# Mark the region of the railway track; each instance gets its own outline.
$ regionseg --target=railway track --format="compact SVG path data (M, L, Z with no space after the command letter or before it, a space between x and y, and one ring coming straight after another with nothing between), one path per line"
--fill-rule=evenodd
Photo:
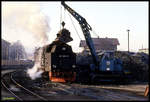
M9 92L16 98L15 100L23 101L26 100L38 100L47 101L44 97L40 96L36 93L35 93L21 85L17 82L15 80L13 77L13 73L14 75L16 71L10 71L12 72L5 73L5 74L1 76L1 85ZM31 98L27 98L27 96L29 97ZM11 87L13 86L14 88Z
M31 97L30 101L31 100L35 100L36 97L36 100L43 100L44 98L44 101L51 100L92 100L99 100L110 101L108 100L117 101L125 101L123 100L132 101L142 101L149 100L145 97L139 96L127 90L117 89L121 86L117 85L118 86L114 85L87 85L75 83L57 83L46 81L45 83L45 81L41 83L40 82L39 80L33 81L35 80L29 80L28 76L26 76L25 71L21 70L21 72L19 71L9 73L10 75L9 76L7 72L2 78L2 81L5 81L5 82L4 83L7 88L10 89L10 84L15 84L16 88L17 88L21 91L19 92L15 92L13 91L17 100L27 100ZM122 85L121 87L125 87L123 89L128 86L126 86ZM28 99L24 99L26 98L24 97L25 95ZM35 92L36 95L33 95ZM30 91L32 92L27 92ZM36 93L38 93L38 96L37 94ZM4 80L8 80L6 81ZM12 91L11 89L10 91ZM19 75L20 74L22 75ZM10 81L12 82L9 82ZM24 88L25 87L27 88ZM129 88L130 90L130 87ZM29 89L31 90L28 90ZM17 98L18 97L20 98Z

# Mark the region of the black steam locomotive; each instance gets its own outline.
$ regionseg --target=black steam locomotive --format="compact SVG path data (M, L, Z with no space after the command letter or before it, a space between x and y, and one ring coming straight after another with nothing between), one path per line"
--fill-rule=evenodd
M73 53L71 46L65 43L72 40L70 36L70 32L68 30L64 29L62 29L57 35L57 37L55 41L54 41L50 44L38 49L37 50L35 53L35 63L39 62L41 65L40 69L44 70L44 72L48 72L49 74L49 79L53 82L65 82L69 81L70 82L75 81L76 75L75 71L74 71L76 67L76 55L77 54ZM41 51L41 54L37 52Z

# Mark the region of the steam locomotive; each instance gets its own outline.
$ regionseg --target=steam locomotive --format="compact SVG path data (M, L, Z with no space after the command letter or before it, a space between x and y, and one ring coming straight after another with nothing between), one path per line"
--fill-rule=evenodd
M41 65L40 69L44 71L46 73L48 73L50 81L55 82L71 82L75 81L76 77L76 72L74 71L76 68L76 55L77 54L73 53L71 46L65 43L72 40L70 36L70 32L66 29L62 29L57 35L57 36L56 40L51 43L51 44L43 46L42 48L38 48L35 52L34 54L35 58L35 63L40 63Z

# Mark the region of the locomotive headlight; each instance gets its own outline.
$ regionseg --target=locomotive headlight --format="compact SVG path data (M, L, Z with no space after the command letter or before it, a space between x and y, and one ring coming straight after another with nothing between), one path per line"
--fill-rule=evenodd
M56 65L52 65L54 69L55 67L56 69Z
M64 47L61 49L64 51L67 49Z
M77 66L73 65L71 66L74 68Z
M110 65L110 61L108 61L107 60L106 65Z
M107 71L110 71L110 68L106 68Z

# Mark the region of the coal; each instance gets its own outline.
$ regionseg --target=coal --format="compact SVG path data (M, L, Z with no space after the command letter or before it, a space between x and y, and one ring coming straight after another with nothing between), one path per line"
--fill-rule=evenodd
M70 37L70 33L69 30L68 30L64 28L58 32L57 37L55 40L55 41L64 42L62 43L67 43L73 40L71 36Z
M115 58L117 58L121 59L123 63L123 67L125 70L129 70L132 74L133 81L137 81L148 82L149 80L149 72L148 74L149 70L148 72L149 68L149 63L148 65L149 59L149 55L144 53L134 53L136 52L129 53L125 51L116 51L115 54ZM77 54L77 64L79 65L83 65L85 66L93 63L92 57L90 53L88 52L84 53L81 53ZM100 55L99 56L100 58Z

